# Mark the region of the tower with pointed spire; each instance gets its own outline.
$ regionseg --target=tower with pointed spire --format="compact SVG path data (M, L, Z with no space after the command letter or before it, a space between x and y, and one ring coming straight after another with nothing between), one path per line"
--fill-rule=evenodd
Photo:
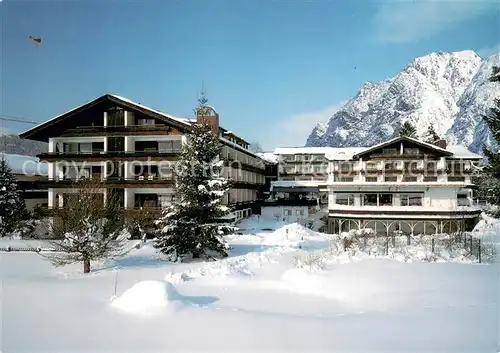
M219 122L219 115L214 108L207 104L208 100L205 89L202 82L202 89L200 94L198 98L198 105L195 111L196 116L198 124L206 124L211 126L212 130L216 135L220 135Z

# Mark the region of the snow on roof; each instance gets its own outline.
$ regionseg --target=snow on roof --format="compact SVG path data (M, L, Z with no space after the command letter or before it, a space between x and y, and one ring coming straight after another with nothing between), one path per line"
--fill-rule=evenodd
M189 119L178 118L160 111L151 108L135 102L127 98L118 95L112 94L108 94L111 96L123 101L137 106L163 116L170 119L174 120L186 125L190 125L189 120Z
M65 115L86 105L99 98L95 98L87 102L69 110L65 112L47 120L43 121L27 130L19 134L21 135L25 134L30 131L38 128L45 124L57 119L64 115Z
M48 164L42 162L36 157L27 156L23 155L11 154L6 154L0 151L0 158L5 158L13 173L16 174L39 175L48 175Z
M235 148L246 152L256 157L261 158L257 153L253 153L253 152L223 137L220 137L220 140L224 142L226 144L231 146Z
M402 139L405 139L421 145L426 146L431 149L434 149L442 152L449 153L451 152L447 150L430 143L424 142L420 140L411 137L405 136L399 136L380 143L366 148L362 151L361 151L355 154L358 154L364 152L375 150L381 147L385 146Z
M260 153L256 153L260 158L270 163L278 163L280 157L272 152L258 152Z
M332 160L350 160L355 154L363 152L367 148L365 147L346 147L342 148L332 148L325 156L327 159Z
M448 145L446 149L450 152L452 152L454 158L473 159L480 159L484 158L480 155L472 152L465 146L459 145Z
M185 119L177 118L170 115L143 105L135 102L127 98L118 95L112 94L106 94L115 98L144 109L163 116L170 119L174 120L186 125L190 125L189 120ZM78 106L67 111L54 117L44 121L37 125L25 131L21 135L26 133L50 122L55 120L84 106L96 100L105 96L105 95L98 97Z
M272 187L318 187L319 185L323 185L327 183L327 181L311 180L297 181L299 180L278 180L272 182Z
M282 148L277 148L273 151L275 155L284 155L307 154L318 154L325 155L326 158L332 160L344 160L351 159L354 154L361 152L368 148L364 147L286 147Z
M274 154L279 155L305 154L326 154L327 152L328 151L332 149L332 147L279 147L274 149Z

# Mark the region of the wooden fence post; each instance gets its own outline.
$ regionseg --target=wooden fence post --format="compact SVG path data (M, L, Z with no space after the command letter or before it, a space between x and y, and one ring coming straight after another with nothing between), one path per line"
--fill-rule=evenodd
M435 251L435 241L434 237L432 237L431 242L432 249L432 253L436 252Z
M407 245L409 246L411 243L411 239L409 233L407 236Z
M480 264L481 262L481 239L478 239L478 260Z
M472 255L473 252L473 238L471 234L470 241L470 251Z

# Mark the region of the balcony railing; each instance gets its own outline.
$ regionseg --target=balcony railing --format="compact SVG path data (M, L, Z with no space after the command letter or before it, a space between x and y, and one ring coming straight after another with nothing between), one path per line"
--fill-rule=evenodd
M80 126L71 129L67 129L63 134L88 134L95 133L118 132L124 132L147 131L164 131L168 132L172 130L172 128L166 125L162 124L154 124L150 125L129 125L99 126Z
M129 151L105 151L99 150L95 151L59 152L48 152L42 153L38 155L39 158L56 157L72 157L95 156L125 156L159 156L178 155L181 151L180 147L179 149L165 150L151 150Z

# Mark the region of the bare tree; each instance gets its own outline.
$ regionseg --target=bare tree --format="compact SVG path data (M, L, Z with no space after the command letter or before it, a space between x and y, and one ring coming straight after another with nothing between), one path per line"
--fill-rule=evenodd
M125 237L123 215L120 208L119 195L111 188L106 188L102 181L86 180L75 182L71 191L65 195L62 207L54 208L52 216L49 222L49 229L54 239L48 242L58 251L50 254L42 254L57 267L77 262L83 262L83 273L89 273L91 261L119 256L125 254Z
M127 217L127 222L130 228L136 236L138 234L143 243L148 237L154 235L157 230L156 222L161 214L158 213L155 207L146 206L138 212L134 212Z
M252 141L249 146L249 150L255 153L260 153L265 151L263 149L259 142L255 141Z

